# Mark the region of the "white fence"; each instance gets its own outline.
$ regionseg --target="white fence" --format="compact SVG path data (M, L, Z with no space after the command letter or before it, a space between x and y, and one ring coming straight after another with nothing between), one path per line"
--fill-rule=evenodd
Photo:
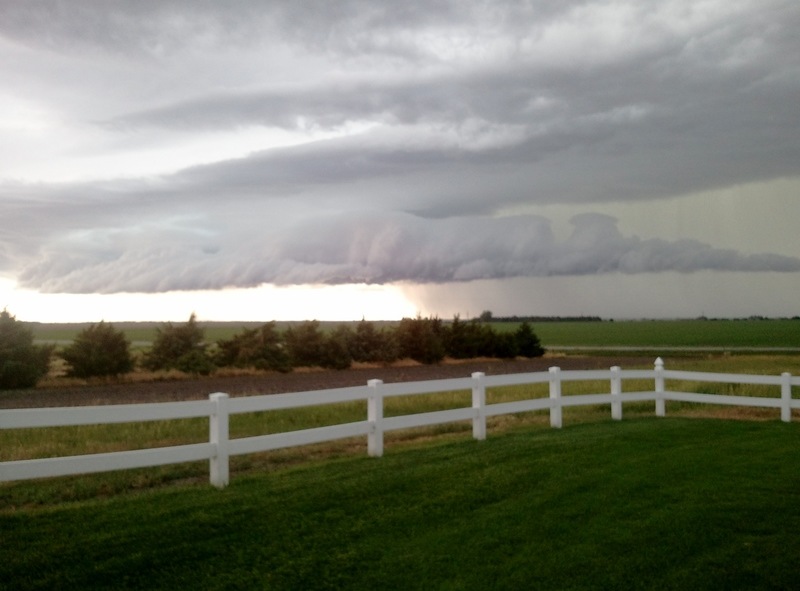
M655 401L655 415L665 417L666 401L677 401L780 409L781 421L790 422L792 409L800 409L800 400L792 399L792 386L800 386L800 380L787 373L776 376L728 374L666 370L660 357L652 370L623 370L618 367L602 370L563 371L554 366L547 372L490 376L478 372L467 378L386 384L372 379L365 386L286 394L231 398L227 394L217 393L202 401L82 407L0 410L0 429L11 429L150 421L209 417L209 441L203 443L130 451L4 462L0 463L0 482L109 471L208 460L211 484L221 488L229 483L229 457L358 436L367 436L369 456L382 456L384 432L461 421L472 421L473 437L479 440L486 439L486 417L549 409L551 427L562 428L562 409L566 407L609 404L613 420L622 420L622 404L628 402ZM367 400L367 420L311 429L234 439L229 438L229 415ZM396 396L439 393L471 389L473 404L469 407L392 417L383 417L384 399ZM665 380L766 385L780 387L780 397L769 398L690 393L665 390ZM530 384L549 383L549 396L486 405L486 388ZM562 384L566 382L607 380L611 385L608 393L562 396ZM623 380L653 380L653 390L623 393Z

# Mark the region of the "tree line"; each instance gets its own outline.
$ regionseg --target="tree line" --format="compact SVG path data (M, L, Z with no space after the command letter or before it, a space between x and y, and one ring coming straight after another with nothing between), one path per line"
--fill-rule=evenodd
M209 375L219 368L229 367L288 372L297 367L320 367L328 369L347 369L354 363L388 364L406 358L425 364L437 364L447 357L458 359L489 357L505 359L542 356L545 351L529 323L524 321L514 332L498 332L489 324L479 319L464 321L457 316L447 323L436 317L405 318L393 326L376 327L373 323L363 320L355 324L341 324L329 331L323 331L318 320L306 321L281 331L274 320L256 328L245 328L230 338L208 343L203 330L193 313L187 322L180 324L166 323L159 327L150 348L135 357L125 333L106 322L93 324L79 332L71 344L59 350L52 345L35 345L31 330L4 309L0 314L0 390L32 387L47 374L51 359L55 355L67 362L67 376L80 378L121 376L134 370L138 366L149 371L176 370L195 375Z

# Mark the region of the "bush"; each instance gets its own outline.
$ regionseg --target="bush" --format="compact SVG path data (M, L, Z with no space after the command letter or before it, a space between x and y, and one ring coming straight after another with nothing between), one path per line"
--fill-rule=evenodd
M253 367L257 369L287 372L291 370L291 364L283 342L283 338L276 328L275 321L265 324L257 329L245 329L230 339L217 341L218 351L216 357L217 364L221 366L248 367Z
M85 378L97 376L117 376L132 371L134 363L130 353L130 345L123 332L115 329L112 324L107 324L102 321L98 324L93 324L79 333L72 344L64 349L60 356L70 365L67 375L74 377Z
M446 354L457 359L467 359L479 357L490 357L495 356L496 342L496 334L490 326L476 319L466 322L461 321L457 314L449 326L444 327L444 341Z
M340 370L348 369L352 364L353 359L349 349L349 344L353 336L353 331L346 325L342 324L325 337L322 355L319 364L324 368Z
M4 309L0 314L0 389L30 388L35 386L38 381L48 373L49 363L53 348L52 346L37 346L33 344L33 335L31 330Z
M345 369L351 366L352 360L348 347L348 342L353 332L345 325L338 326L336 330L327 335L321 331L319 322L314 320L304 322L294 327L290 327L285 334L285 342L292 365L296 367L320 367L332 369Z
M299 325L288 328L285 333L285 342L292 366L297 367L308 367L319 366L323 353L325 338L320 329L320 323L315 320L303 322Z
M362 319L350 336L348 346L353 361L369 363L391 363L398 358L397 345L392 331L383 329L376 329L373 324Z
M434 364L440 362L445 357L445 349L443 341L443 329L441 320L437 318L423 318L419 316L415 319L403 318L395 330L400 358L409 358L424 364Z
M494 344L493 357L504 359L512 359L518 356L518 348L517 341L514 334L510 333L494 333Z
M539 338L534 332L528 322L523 322L514 333L518 355L529 358L544 356L545 350L541 345Z
M145 355L143 364L145 368L155 371L175 369L192 374L209 375L214 369L214 365L206 350L203 329L197 325L194 312L185 325L173 326L171 322L158 329L156 337L151 348Z

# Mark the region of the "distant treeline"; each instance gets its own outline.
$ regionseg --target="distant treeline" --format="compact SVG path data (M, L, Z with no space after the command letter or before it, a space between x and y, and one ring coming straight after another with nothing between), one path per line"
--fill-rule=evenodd
M410 359L425 364L436 364L446 357L465 359L481 357L508 358L542 356L545 351L529 323L523 321L512 331L497 331L488 323L477 319L463 321L457 316L447 323L438 318L405 318L395 324L379 326L364 320L357 323L343 323L324 331L319 321L305 321L281 330L275 321L251 328L243 328L237 333L212 343L206 341L204 327L197 322L194 314L183 324L166 323L158 327L150 348L134 356L125 332L108 323L91 324L80 331L69 345L59 349L54 345L35 345L31 328L3 310L0 314L0 380L0 389L31 387L47 373L51 356L60 357L67 363L69 376L81 378L123 375L138 367L152 371L176 370L191 374L207 375L222 367L250 368L286 372L298 367L349 368L354 362L386 364L403 359Z
M513 316L490 317L492 322L511 323L527 322L529 323L554 322L603 322L602 318L598 316Z

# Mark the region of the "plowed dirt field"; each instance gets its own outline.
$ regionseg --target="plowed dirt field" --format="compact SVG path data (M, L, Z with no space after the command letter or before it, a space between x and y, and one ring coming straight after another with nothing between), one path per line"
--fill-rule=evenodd
M326 370L295 371L287 374L271 373L224 377L213 376L205 378L63 387L41 387L28 390L0 391L0 408L23 408L161 402L203 399L213 392L225 392L232 396L241 396L284 393L364 385L371 379L380 379L387 383L468 377L474 372L483 372L490 375L547 371L550 366L558 366L565 370L582 369L607 369L616 365L626 369L648 367L652 360L645 357L589 357L568 356L507 361L491 360L473 360L432 365L398 365L387 367L356 368L342 371Z

